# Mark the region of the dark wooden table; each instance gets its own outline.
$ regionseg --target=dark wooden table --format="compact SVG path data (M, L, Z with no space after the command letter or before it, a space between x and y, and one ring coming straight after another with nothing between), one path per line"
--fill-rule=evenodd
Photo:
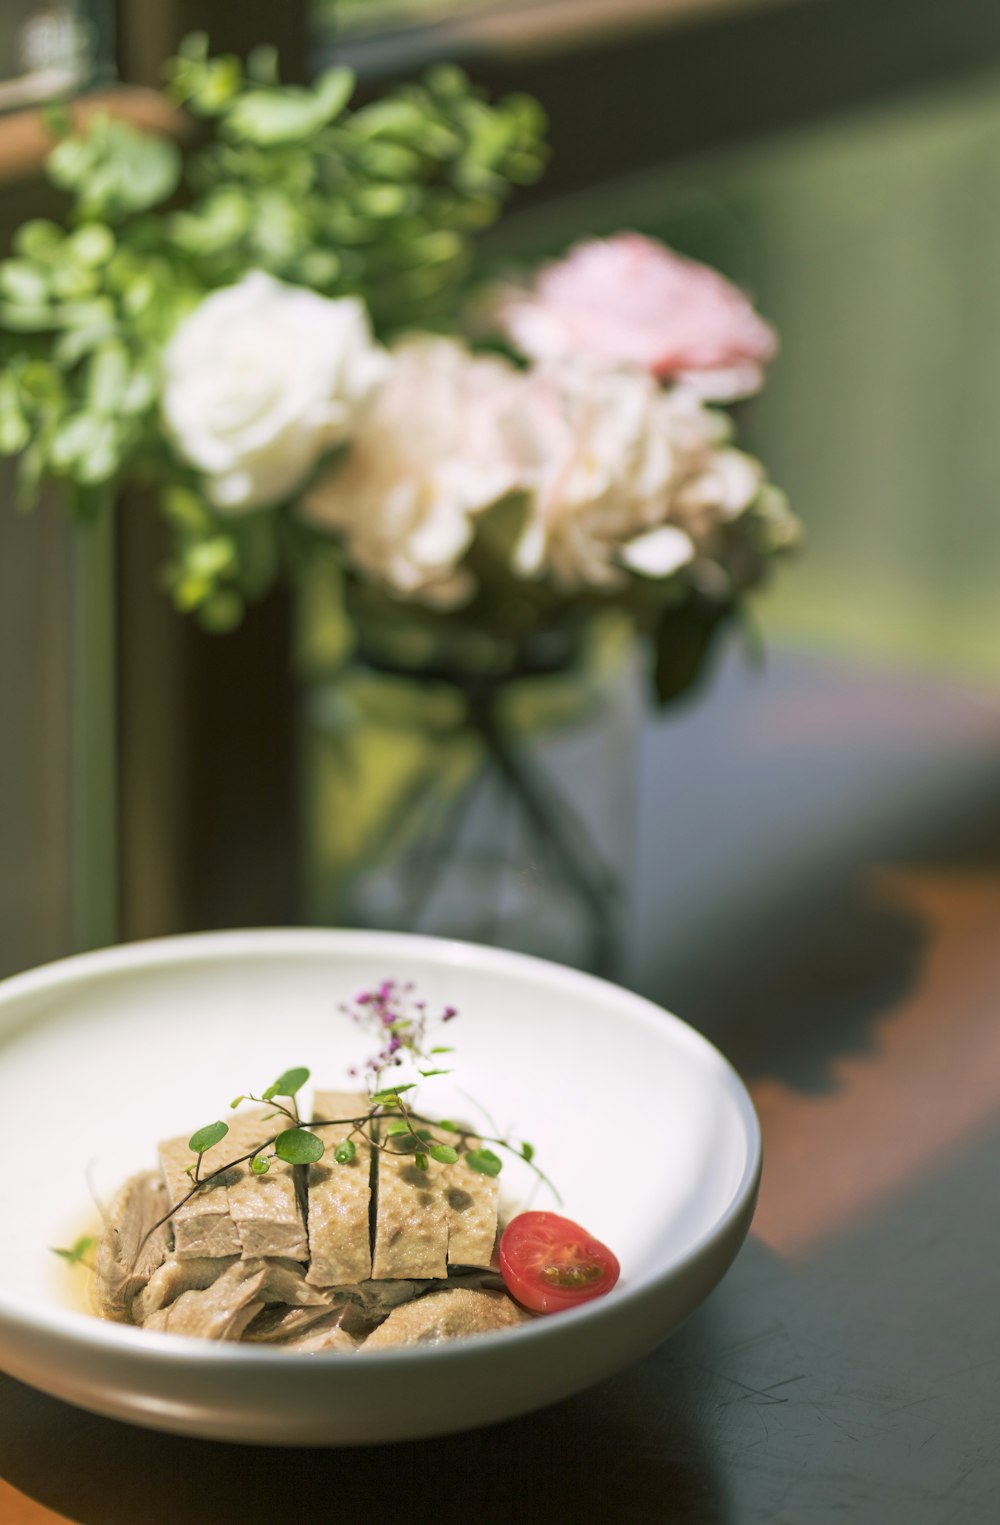
M728 671L709 703L646 737L642 788L661 797L687 784L687 804L644 835L632 980L690 1016L730 1052L749 1080L764 1126L766 1160L760 1205L752 1236L722 1286L673 1338L646 1359L593 1391L528 1418L444 1440L341 1452L229 1447L157 1435L77 1412L0 1376L0 1520L5 1525L259 1525L279 1519L534 1522L676 1522L680 1525L986 1525L1000 1518L1000 1169L1000 704L988 697L786 657L760 686ZM730 873L703 871L722 834L730 841Z

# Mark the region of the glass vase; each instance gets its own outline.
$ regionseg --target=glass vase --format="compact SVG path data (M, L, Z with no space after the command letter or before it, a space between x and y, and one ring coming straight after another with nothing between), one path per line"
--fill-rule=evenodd
M607 623L567 650L522 652L515 667L500 671L429 661L416 666L357 651L333 676L309 680L304 689L304 775L302 836L306 913L312 923L430 933L512 948L610 976L618 972L633 850L637 728L640 708L636 653L628 631Z

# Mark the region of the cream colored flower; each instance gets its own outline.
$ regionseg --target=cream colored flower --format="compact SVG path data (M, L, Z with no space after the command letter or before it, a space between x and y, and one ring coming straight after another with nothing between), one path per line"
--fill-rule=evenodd
M498 358L473 356L461 343L443 338L419 337L402 342L392 353L390 372L364 411L346 461L333 467L307 496L303 511L312 522L341 534L353 563L400 595L443 607L463 602L472 592L472 582L460 563L473 537L475 516L518 486L515 464L500 424L522 382L514 368Z
M550 575L566 590L623 585L629 570L651 577L668 577L696 558L708 533L741 504L745 485L735 463L748 459L722 447L729 425L685 391L663 392L646 373L563 366L544 367L528 377L508 422L522 479L532 492L532 515L514 556L516 569L523 575Z
M331 300L303 288L287 285L262 272L251 272L235 285L212 293L178 326L165 350L164 418L179 454L205 474L209 499L222 511L236 513L281 502L301 486L323 452L350 436L361 403L385 369L384 352L373 343L366 311L358 298Z

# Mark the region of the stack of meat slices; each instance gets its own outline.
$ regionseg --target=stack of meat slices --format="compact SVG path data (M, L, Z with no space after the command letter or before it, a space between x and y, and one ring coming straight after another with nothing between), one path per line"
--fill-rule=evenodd
M459 1164L417 1169L411 1154L389 1155L354 1133L356 1153L350 1164L335 1163L332 1150L353 1130L342 1124L320 1130L328 1150L319 1164L298 1168L272 1158L267 1174L255 1177L245 1163L215 1177L152 1233L151 1226L189 1193L192 1155L185 1137L160 1145L160 1170L131 1177L117 1194L100 1247L95 1285L100 1314L154 1330L220 1340L264 1343L306 1352L342 1351L445 1340L517 1324L527 1317L507 1295L495 1270L498 1183ZM280 1122L264 1107L238 1113L224 1139L203 1155L203 1178L272 1137ZM361 1116L369 1107L364 1095L318 1091L312 1112L317 1120Z

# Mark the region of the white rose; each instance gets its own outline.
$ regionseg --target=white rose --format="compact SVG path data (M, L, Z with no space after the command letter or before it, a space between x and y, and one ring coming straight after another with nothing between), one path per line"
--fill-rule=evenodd
M163 410L167 427L180 454L206 475L210 500L221 510L239 512L279 502L300 486L322 453L348 437L362 402L385 369L384 352L373 343L365 308L357 298L327 299L308 290L279 282L263 272L252 272L232 286L209 295L177 328L166 347Z
M472 592L471 580L459 564L473 537L475 516L518 486L514 462L501 430L501 421L522 381L512 366L496 357L475 357L457 341L420 336L403 342L392 352L390 373L363 410L347 459L332 468L307 496L303 511L312 522L342 534L348 553L357 566L401 595L442 607L463 602Z

